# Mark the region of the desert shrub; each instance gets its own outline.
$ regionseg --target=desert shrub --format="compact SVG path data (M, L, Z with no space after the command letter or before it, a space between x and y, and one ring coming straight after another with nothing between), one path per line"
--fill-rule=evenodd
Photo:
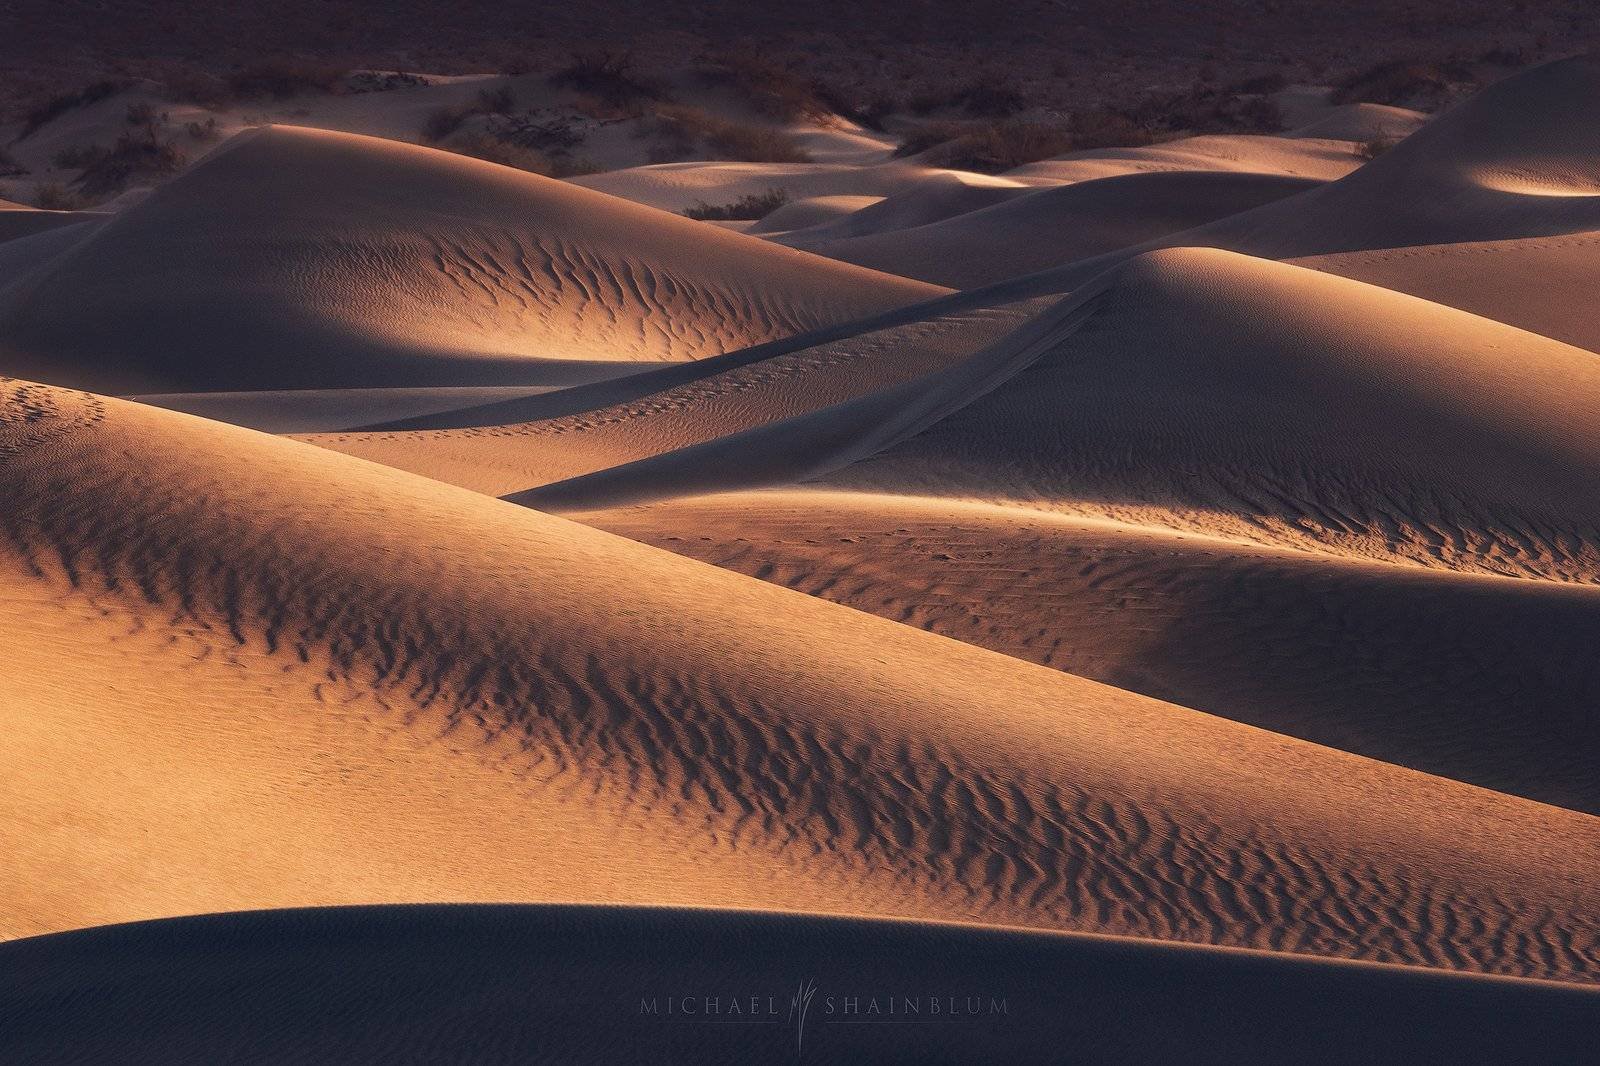
M1272 72L1243 80L1231 86L1229 92L1241 95L1271 95L1285 90L1289 84L1286 76L1280 72Z
M1124 113L1103 109L1075 111L1071 116L1070 127L1073 152L1118 147L1135 147L1150 144L1154 139L1151 131L1135 122Z
M1056 124L1009 121L1003 122L965 124L955 136L920 150L923 160L930 165L988 173L999 173L1032 162L1053 157L1072 150L1074 142L1069 128ZM917 154L914 141L908 141L895 151L900 155ZM944 126L927 136L938 136L954 127Z
M70 111L87 106L109 97L125 87L123 83L115 80L101 80L74 91L54 96L32 107L24 114L22 126L16 140L26 139L50 121Z
M706 84L727 87L747 100L759 114L781 121L824 118L832 113L814 82L800 77L782 67L753 55L738 53L708 61L700 70L700 77Z
M726 204L714 205L699 200L694 206L684 209L683 214L691 219L702 220L759 220L789 202L790 196L784 189L774 187L761 193L748 194Z
M487 131L490 136L536 150L556 154L567 153L583 144L587 133L575 126L572 118L558 115L541 119L532 115L495 115L490 118Z
M1275 101L1265 96L1243 96L1207 85L1197 84L1186 92L1149 95L1121 112L1135 125L1156 133L1276 132L1283 128L1282 112Z
M1341 80L1330 94L1329 100L1337 104L1366 102L1390 105L1401 105L1422 96L1443 92L1449 88L1450 80L1446 70L1438 64L1412 60L1389 60L1352 74Z
M1487 64L1505 67L1520 67L1530 62L1530 56L1526 49L1503 46L1495 46L1485 51L1479 58L1479 62Z
M52 182L39 185L34 194L34 206L44 210L77 210L85 206L83 198L60 184Z
M123 190L137 177L165 177L180 169L185 159L184 153L171 141L151 129L123 133L112 147L83 169L74 182L86 197L99 199Z
M12 177L27 174L27 169L4 148L0 146L0 177Z
M480 89L476 95L476 110L484 114L501 115L510 113L514 109L516 102L514 93L509 86L498 86L500 87Z
M436 143L443 141L458 131L465 121L474 113L472 107L465 105L447 105L435 109L426 116L421 134L427 142Z
M185 124L185 130L191 139L200 142L206 142L216 139L219 134L215 117L209 117L203 121L191 121Z
M67 146L57 151L52 158L53 166L60 169L83 169L103 158L107 149L97 144Z
M896 158L917 155L937 146L948 143L975 131L975 124L968 122L946 121L923 122L903 135L900 143L892 153Z
M573 53L571 64L549 76L548 82L554 87L571 89L599 99L615 107L642 101L665 98L664 90L636 72L630 52L586 51Z
M450 139L443 147L456 153L542 175L552 175L555 169L550 158L534 149L504 141L484 133L464 133Z
M225 79L193 62L171 58L146 58L139 63L138 74L159 86L157 92L164 100L220 110L232 105L235 95Z
M407 88L426 87L434 83L426 77L412 73L364 70L349 73L345 78L345 86L350 92L360 94L378 92L387 92Z
M712 151L729 159L751 162L808 162L810 157L782 131L726 120L697 108L669 105L657 108L653 117L640 128L644 134L660 138L674 149L687 148L680 157L691 153L696 142L703 141Z
M1029 103L1026 96L1009 84L996 79L978 79L951 90L923 93L913 97L909 103L910 110L917 115L926 115L936 111L954 109L977 118L1009 118L1026 109Z
M812 83L815 94L827 112L844 117L865 128L883 132L886 118L902 108L899 101L886 94L876 94L863 100L827 82L817 80Z
M271 60L239 70L228 77L228 86L238 98L248 100L267 98L284 99L310 92L334 93L344 90L348 70L329 64L285 57Z
M1360 143L1355 150L1356 154L1362 159L1370 161L1385 153L1399 143L1400 138L1392 137L1377 137Z

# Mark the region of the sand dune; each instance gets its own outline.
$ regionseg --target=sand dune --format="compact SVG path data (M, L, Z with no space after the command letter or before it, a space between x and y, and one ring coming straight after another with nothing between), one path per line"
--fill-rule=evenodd
M1287 137L1342 140L1362 143L1398 141L1422 127L1428 119L1427 114L1404 108L1371 103L1356 103L1329 108L1328 113L1288 133Z
M563 392L400 420L367 431L304 436L318 445L493 495L514 493L714 442L912 382L968 359L972 352L995 344L1026 321L1037 305L1022 305L928 313L919 307L856 325L857 331L825 331L680 367ZM803 450L784 452L789 459L805 454Z
M1143 243L1301 193L1319 184L1313 180L1272 175L1205 171L1141 173L1082 182L1008 198L994 205L912 228L858 237L816 240L805 234L784 243L849 263L954 288L975 287Z
M1327 181L1343 177L1363 165L1353 138L1336 138L1332 133L1319 137L1299 131L1289 135L1212 134L1187 137L1150 146L1086 150L1014 168L1002 176L1019 181L1071 182L1150 172L1211 172L1265 174Z
M0 200L0 243L98 217L93 212L53 211L40 210ZM0 275L0 285L5 279Z
M42 1064L110 1057L128 1062L213 1063L221 1047L276 1061L469 1060L476 1063L684 1061L927 1062L1103 1063L1136 1066L1232 1066L1238 1062L1372 1063L1527 1061L1530 1047L1554 1061L1580 1061L1588 1054L1600 993L1566 986L1075 936L919 924L712 911L562 907L390 907L210 916L70 933L0 946L0 1048L9 1058ZM716 1016L668 1016L668 996L701 1012L714 996ZM954 996L959 1022L930 1015L932 999ZM809 982L812 994L802 1022L790 1016L790 1002ZM740 945L726 964L705 949L715 943Z
M756 234L777 233L797 229L816 227L838 219L852 217L867 207L882 202L882 197L838 195L813 197L785 204L761 219L755 220L745 232Z
M721 204L778 187L796 199L826 196L887 196L911 190L927 181L939 182L958 172L929 166L909 158L868 166L851 163L778 163L694 162L651 165L574 178L574 184L675 213L701 202ZM1032 183L1001 176L988 176L959 172L963 180L1000 187L1023 187Z
M588 524L916 627L1123 688L1360 754L1591 813L1600 812L1600 747L1590 711L1600 697L1600 674L1579 667L1600 628L1600 595L1591 587L1416 570L1017 508L865 494L791 490L726 494L580 515Z
M1037 186L1009 183L999 184L971 175L949 172L932 176L908 189L883 198L839 218L774 238L779 243L796 245L871 235L926 225L1031 194ZM781 224L784 208L770 216L775 228Z
M1086 281L1123 258L1159 247L1215 247L1275 259L1430 245L1562 236L1600 229L1600 199L1593 175L1598 148L1589 132L1600 96L1600 58L1581 56L1534 68L1495 84L1430 121L1394 147L1343 178L1293 197L1108 256L1097 256L1034 278L1031 292L1066 291Z
M996 655L506 504L324 451L153 408L14 383L4 406L6 658L38 665L15 679L6 706L4 846L16 875L3 906L8 935L135 918L240 908L394 899L651 901L972 919L1435 965L1475 971L1588 979L1600 947L1595 820L1281 737Z
M637 500L774 484L825 474L834 486L992 500L1351 556L1489 573L1589 582L1600 567L1600 523L1587 502L1600 454L1595 410L1600 371L1589 353L1438 305L1311 271L1211 250L1173 250L1140 257L963 363L889 392L525 494L533 505L578 511Z
M1467 311L1593 351L1600 351L1600 321L1591 313L1589 301L1600 279L1600 233L1586 232L1563 236L1419 246L1295 259L1298 264L1402 292Z
M243 134L8 292L0 308L0 335L11 369L51 381L119 391L261 388L337 388L369 385L377 373L385 385L541 385L560 362L691 360L927 298L938 290L741 238L544 178L441 152L350 135L274 127Z

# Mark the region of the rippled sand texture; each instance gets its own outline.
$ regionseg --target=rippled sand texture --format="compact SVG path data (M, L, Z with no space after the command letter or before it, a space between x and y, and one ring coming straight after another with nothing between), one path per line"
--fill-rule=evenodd
M999 177L959 176L908 161L816 164L803 197L747 236L646 205L759 184L788 165L687 163L558 182L371 136L278 126L247 133L132 207L0 227L0 642L0 854L0 993L0 1057L28 1061L202 1061L231 1038L286 1059L371 1062L414 1056L609 1062L657 1052L761 1062L789 1048L762 1031L662 1033L526 1003L529 981L565 982L573 1002L625 999L642 983L790 980L832 966L902 983L958 971L1010 989L1035 1012L1001 1034L835 1036L818 1061L1184 1062L1572 1061L1600 1021L1600 503L1600 365L1592 317L1600 64L1581 58L1530 70L1437 117L1353 107L1286 137L1211 137L1063 157ZM433 1009L466 1020L467 1051L416 1028ZM1404 142L1363 165L1355 139L1399 132Z

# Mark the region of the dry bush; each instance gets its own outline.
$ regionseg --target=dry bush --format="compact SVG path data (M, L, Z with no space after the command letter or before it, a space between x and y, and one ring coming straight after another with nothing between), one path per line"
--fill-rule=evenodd
M237 71L228 77L228 86L239 99L250 100L266 98L283 99L306 93L336 93L344 90L348 69L325 63L285 57L271 60Z
M1355 151L1360 158L1369 161L1376 158L1396 146L1402 138L1392 137L1377 137L1361 143L1357 147Z
M34 192L34 205L41 209L67 211L80 209L86 205L83 198L60 184L52 182L40 185Z
M1330 102L1341 104L1364 102L1398 106L1421 99L1443 96L1454 84L1472 81L1472 73L1459 63L1440 63L1403 59L1386 61L1350 75L1340 81L1329 95Z
M903 108L900 102L891 95L879 93L862 100L831 84L818 80L812 83L817 96L828 112L844 117L867 129L884 132L886 119Z
M573 53L571 64L549 76L548 82L554 87L570 89L599 99L614 107L665 98L665 91L652 81L639 75L635 69L631 54L627 52L585 51Z
M101 80L74 91L56 95L32 107L24 114L22 126L16 140L24 140L53 119L73 110L91 105L109 97L125 87L124 83L113 80Z
M28 173L27 169L8 152L4 147L0 147L0 177L11 177L20 176Z
M107 149L97 144L67 146L57 151L52 158L52 165L59 169L83 169L103 158Z
M169 101L190 104L213 110L221 110L235 103L235 94L227 80L209 71L188 64L167 60L151 70L150 77L160 85L160 94Z
M1122 112L1135 125L1156 133L1184 133L1277 132L1283 129L1283 116L1277 102L1266 96L1243 96L1208 85L1198 84L1186 92L1148 96Z
M502 86L492 89L480 89L471 102L442 106L431 112L425 120L421 133L426 142L438 143L456 133L469 118L479 115L496 116L508 116L516 106L515 96L509 87Z
M929 165L986 173L1000 173L1028 163L1061 155L1073 149L1074 141L1069 128L1055 124L1009 121L992 123L930 124L937 128L925 132L926 137L940 137L955 130L956 136L934 142L933 146L917 149L919 139L915 136L895 150L897 155L921 154L923 161Z
M1287 78L1282 72L1273 72L1252 77L1236 83L1229 88L1230 93L1242 95L1271 95L1285 90L1289 83Z
M706 61L699 73L705 84L728 88L745 98L759 114L784 122L826 118L833 113L816 83L762 58L745 53L734 53Z
M1151 144L1155 137L1150 130L1140 125L1123 113L1104 109L1075 111L1069 124L1074 151L1081 151L1121 147L1136 147Z
M452 152L534 173L548 176L554 173L555 168L551 159L543 153L531 148L507 142L483 133L464 133L450 139L443 147Z
M185 129L191 139L200 142L206 142L216 139L219 134L215 117L209 117L203 121L191 121L185 124Z
M912 113L926 115L936 111L954 109L976 118L1010 118L1029 107L1028 97L1002 79L990 77L971 81L953 90L925 93L913 97L909 105Z
M74 183L85 196L97 200L121 191L138 178L160 178L169 176L181 168L185 160L185 153L163 134L163 127L154 123L140 123L121 135L110 149L102 152L81 171Z
M684 216L698 220L759 220L790 201L789 195L784 189L773 187L761 193L748 194L724 205L714 205L701 201L683 211Z
M660 137L672 149L685 149L678 158L691 154L696 142L703 141L709 149L728 159L749 162L808 162L810 157L781 131L722 119L701 109L674 105L658 107L653 116L640 128L643 135Z

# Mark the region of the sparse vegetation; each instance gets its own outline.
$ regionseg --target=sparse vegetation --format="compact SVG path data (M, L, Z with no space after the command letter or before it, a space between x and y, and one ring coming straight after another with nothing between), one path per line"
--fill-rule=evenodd
M1336 85L1329 99L1336 104L1365 102L1397 106L1438 98L1448 93L1455 84L1471 82L1472 72L1460 63L1440 64L1426 61L1401 59L1386 61L1347 76Z
M952 91L925 93L912 98L909 105L911 111L920 116L943 110L958 110L971 117L997 119L1010 118L1024 111L1030 105L1027 96L1005 81L994 78L985 78L968 82Z
M102 146L95 144L67 146L57 151L52 158L52 165L59 169L73 169L80 170L93 164L105 155L106 149Z
M697 142L704 142L710 150L729 159L753 162L808 162L810 157L782 131L723 119L700 109L674 105L658 107L652 118L641 126L641 135L659 137L665 144L656 146L676 154L676 158L682 158L692 153Z
M109 97L124 88L124 83L113 80L101 80L74 91L54 96L28 110L23 117L22 127L16 139L20 141L28 138L52 120L73 110L89 106Z
M1370 161L1385 153L1397 145L1401 138L1393 137L1378 137L1363 142L1357 146L1356 153L1360 158Z
M1285 90L1289 83L1287 78L1282 72L1274 72L1249 78L1236 83L1230 87L1229 92L1240 95L1271 95Z
M43 210L54 210L65 211L81 209L85 205L82 197L58 183L51 182L38 186L34 194L34 205Z
M789 195L785 190L775 187L760 193L746 195L726 204L714 205L701 201L683 211L684 215L691 219L712 221L735 220L759 220L790 201Z
M931 165L995 174L1029 163L1075 151L1148 144L1153 139L1151 133L1120 113L1105 111L1076 112L1067 123L946 121L925 123L907 136L893 153L897 156L921 155Z
M320 62L288 58L277 58L237 71L228 78L227 84L236 97L243 100L252 100L265 98L286 99L305 93L336 93L344 90L348 71L344 68Z
M27 169L4 148L0 146L0 177L11 177L20 176L28 173Z
M508 85L491 89L480 89L472 102L440 107L429 114L421 132L424 139L432 143L439 143L458 131L473 116L498 116L509 115L515 107L515 97Z
M1240 132L1271 133L1283 130L1282 112L1276 101L1265 95L1243 95L1201 83L1182 93L1151 95L1121 112L1130 122L1155 134L1190 133L1225 133Z
M185 124L185 129L190 138L199 142L208 142L217 138L219 134L215 117L209 117L203 121L191 121Z
M537 149L481 132L466 132L453 137L443 146L450 151L482 160L549 177L562 178L597 172L599 167L588 159L560 154L548 154Z
M728 88L744 98L761 115L783 122L824 119L833 113L816 82L799 76L776 64L746 53L735 53L707 61L699 74L706 84Z
M570 64L550 76L549 83L554 87L571 89L599 99L613 107L637 104L644 101L665 99L665 90L636 72L631 52L586 51L574 53Z

